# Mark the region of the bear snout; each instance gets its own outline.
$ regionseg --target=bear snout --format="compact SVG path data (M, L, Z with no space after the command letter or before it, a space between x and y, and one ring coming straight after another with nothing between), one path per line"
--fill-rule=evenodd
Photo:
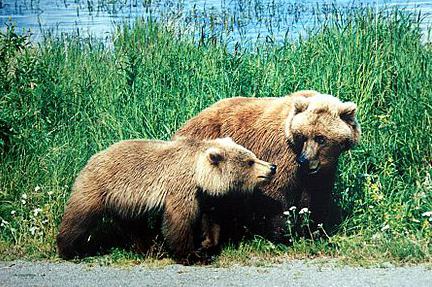
M275 164L271 164L270 167L270 175L272 175L272 176L276 174L277 166Z
M316 159L314 160L309 160L307 156L303 153L301 155L297 157L297 162L300 166L301 170L309 175L315 174L319 171L320 167L320 161Z
M259 173L257 177L263 181L263 182L267 182L271 181L273 177L276 173L277 167L275 164L271 164L266 162L261 162L260 172Z
M310 161L309 166L309 167L308 171L309 175L315 174L319 171L320 167L320 163L319 160L314 160L316 161Z
M305 167L309 166L309 160L304 153L301 153L300 156L297 157L297 162L301 167Z

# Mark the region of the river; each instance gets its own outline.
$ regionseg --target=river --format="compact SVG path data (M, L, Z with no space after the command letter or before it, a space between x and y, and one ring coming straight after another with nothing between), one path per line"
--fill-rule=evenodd
M316 29L329 14L337 12L343 14L367 7L376 11L400 8L424 17L422 28L426 38L432 22L432 1L383 0L379 1L367 0L360 1L354 0L327 1L245 0L206 0L187 1L177 0L66 0L0 0L0 16L1 30L5 30L7 25L14 23L19 31L31 31L33 38L40 39L44 32L50 32L56 34L66 33L86 37L91 36L102 39L110 39L116 23L131 23L138 17L151 17L172 25L183 25L187 27L192 27L197 31L209 31L206 33L225 32L229 41L253 42L257 40L276 41L295 39L309 30Z

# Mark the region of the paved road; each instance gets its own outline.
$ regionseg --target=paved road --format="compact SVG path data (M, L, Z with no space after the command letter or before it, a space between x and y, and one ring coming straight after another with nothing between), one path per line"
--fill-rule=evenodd
M0 262L0 286L206 286L303 286L324 287L337 286L401 286L432 287L432 270L426 266L377 268L363 268L343 267L333 264L320 264L302 261L292 261L279 265L268 267L233 267L227 268L205 267L187 267L179 265L172 265L161 268L152 268L140 266L127 268L105 267L91 267L85 264L36 262L38 263L17 261L15 262Z

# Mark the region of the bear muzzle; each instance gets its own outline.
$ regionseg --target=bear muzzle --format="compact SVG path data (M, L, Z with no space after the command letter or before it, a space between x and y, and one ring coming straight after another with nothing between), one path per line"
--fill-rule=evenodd
M317 159L313 160L309 160L307 156L303 153L301 153L300 156L297 157L297 162L300 166L301 170L305 173L309 175L317 174L320 168L320 161Z
M271 164L270 167L270 173L272 176L276 174L277 166L275 164Z
M275 164L266 164L266 166L268 169L265 175L261 175L257 177L261 179L265 182L271 181L276 173L277 167Z

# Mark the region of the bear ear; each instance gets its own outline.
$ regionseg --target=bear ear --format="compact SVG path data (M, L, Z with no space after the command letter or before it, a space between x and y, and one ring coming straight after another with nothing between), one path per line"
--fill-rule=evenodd
M351 148L359 143L361 135L361 130L360 126L357 121L356 118L357 105L355 103L351 102L345 102L347 103L342 103L339 109L339 114L341 119L345 122L351 127L352 133L351 138L347 140L343 143L341 147L342 151L345 151Z
M295 115L299 113L303 112L308 108L309 102L304 98L299 98L301 97L294 99L294 112L293 114Z
M294 139L291 128L294 117L298 114L308 109L309 103L308 99L303 97L294 97L293 99L292 106L291 110L286 120L285 127L285 134L287 138L288 141L292 143L294 142Z
M341 119L351 125L354 124L356 114L357 106L355 103L351 102L345 102L347 103L342 103L339 109L339 114Z
M221 150L211 147L213 148L209 148L206 152L207 159L208 159L210 163L214 165L218 165L224 158Z

